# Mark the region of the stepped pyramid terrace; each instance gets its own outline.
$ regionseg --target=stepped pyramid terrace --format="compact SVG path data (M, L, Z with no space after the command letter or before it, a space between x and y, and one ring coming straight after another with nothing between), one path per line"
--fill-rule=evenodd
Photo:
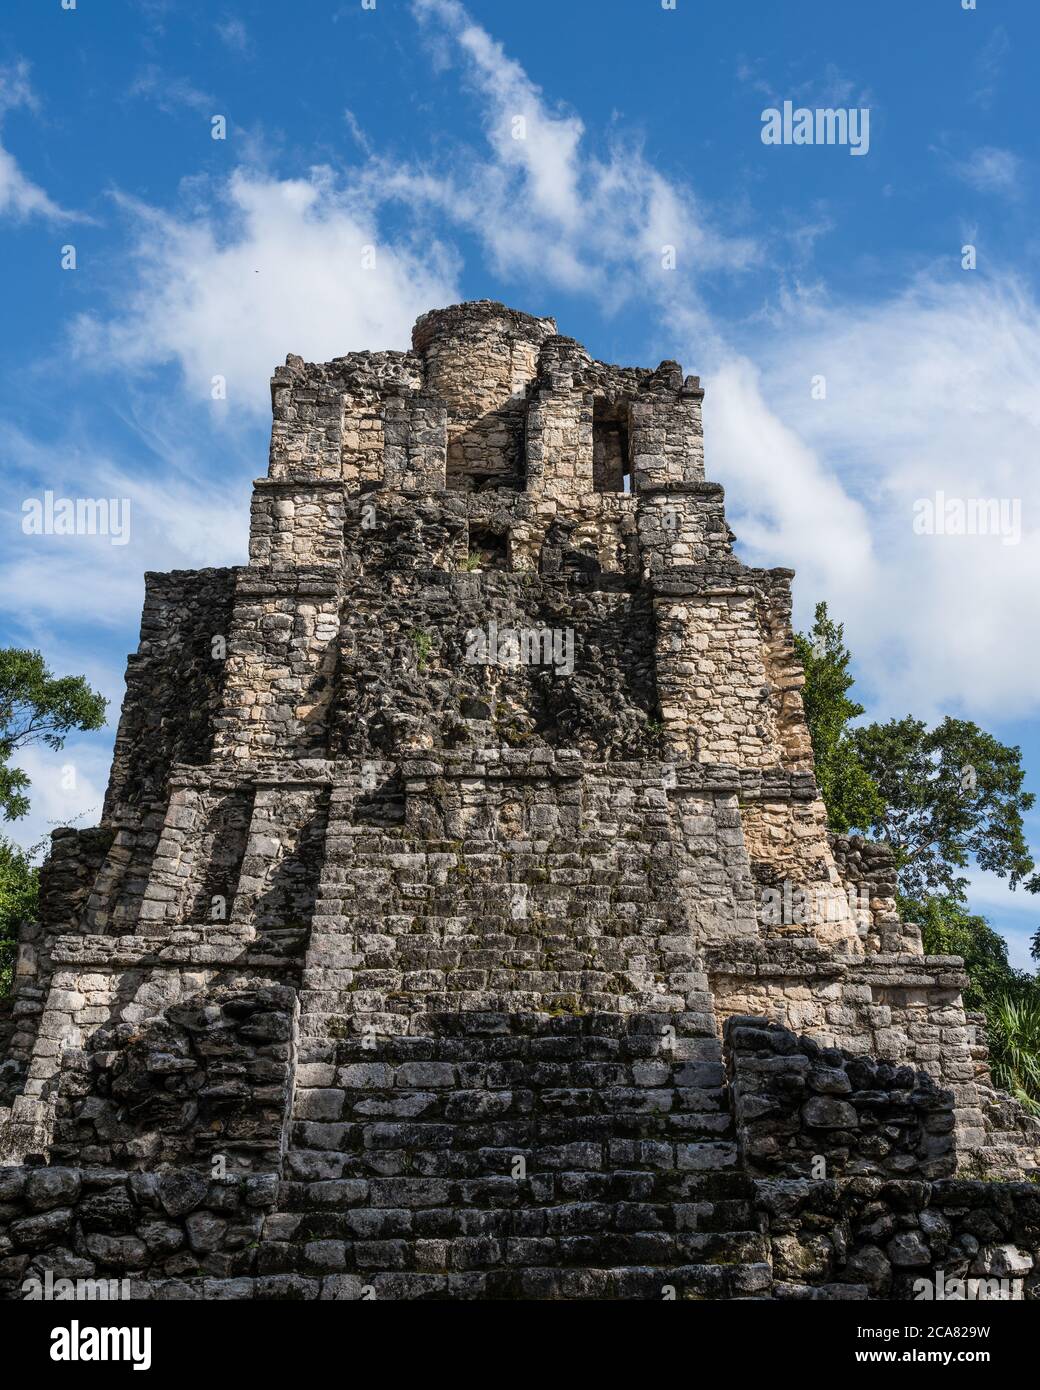
M128 1278L136 1297L287 1299L911 1299L916 1279L1008 1277L1024 1299L1040 1285L1040 1123L992 1087L981 1021L964 1010L960 959L923 955L919 929L898 918L893 865L883 845L830 834L816 782L791 626L791 570L749 568L736 557L720 485L706 478L700 381L669 360L650 370L601 363L547 319L482 300L424 314L408 351L357 352L317 365L292 356L273 374L270 466L253 490L248 565L148 575L139 649L131 656L101 825L56 831L42 878L40 920L22 932L14 990L0 1016L0 1296L15 1299L29 1276Z

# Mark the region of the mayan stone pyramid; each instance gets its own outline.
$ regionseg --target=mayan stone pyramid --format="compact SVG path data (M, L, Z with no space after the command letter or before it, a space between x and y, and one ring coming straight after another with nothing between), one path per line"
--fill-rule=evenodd
M1030 1271L1040 1234L1013 1182L967 1182L965 1172L1012 1180L1034 1167L1037 1125L991 1089L982 1035L962 1007L960 961L922 955L919 932L896 915L892 866L882 846L830 836L815 780L791 628L791 570L750 568L735 557L720 486L705 479L700 383L670 360L651 370L605 365L543 319L483 300L425 314L407 352L357 352L317 366L292 355L273 375L270 470L254 487L248 566L148 575L139 651L132 655L101 826L57 831L43 875L40 921L22 933L14 993L0 1019L0 1288L11 1299L40 1271L128 1278L138 1296L343 1299L901 1297L911 1275L965 1261Z

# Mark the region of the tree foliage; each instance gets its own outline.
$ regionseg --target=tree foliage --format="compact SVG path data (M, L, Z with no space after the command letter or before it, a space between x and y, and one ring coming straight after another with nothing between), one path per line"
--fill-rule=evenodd
M958 872L974 860L980 868L1007 878L1014 889L1034 868L1024 834L1022 814L1034 805L1035 796L1022 790L1024 778L1020 748L1006 746L971 722L948 717L930 731L922 721L909 717L855 729L851 735L856 754L881 794L882 811L873 818L870 829L894 849L902 891L911 898L937 892L962 901L967 880ZM1035 892L1035 878L1026 885Z
M1023 790L1024 775L1019 747L1005 745L972 722L948 717L932 729L913 716L860 726L851 724L865 711L849 694L854 683L842 625L830 619L825 602L817 605L813 630L794 639L807 676L803 696L813 748L817 779L832 829L841 833L854 829L872 833L893 848L902 894L917 901L933 893L963 901L966 879L958 872L974 860L979 867L1007 878L1012 889L1022 881L1031 892L1040 889L1040 876L1031 876L1034 865L1024 836L1023 813L1033 807L1036 796Z
M816 606L814 627L809 635L795 635L795 645L805 672L803 698L813 750L817 781L828 812L829 827L840 833L868 829L884 810L878 790L857 754L850 730L850 722L863 714L865 709L848 695L855 680L849 670L851 656L844 644L844 627L830 620L825 602Z
M17 750L39 742L53 750L61 749L68 733L73 730L93 731L104 725L107 700L89 687L83 676L55 677L47 667L40 652L26 649L0 648L0 808L6 821L26 815L29 805L27 793L31 781L22 769L11 766L11 759Z
M1010 966L1005 939L982 917L967 910L965 869L973 863L1033 892L1040 891L1040 881L1024 835L1023 813L1033 808L1034 795L1024 791L1020 748L1005 745L972 722L948 717L933 728L910 716L883 724L852 725L865 711L849 694L854 684L842 626L831 621L825 604L818 604L812 632L794 639L806 673L804 697L819 786L833 831L865 830L891 847L898 872L900 917L920 924L927 954L961 956L970 982L963 996L966 1008L985 1014L994 1081L1040 1114L1040 988L1034 976ZM1040 961L1040 929L1033 938L1032 957Z
M10 987L19 928L25 923L35 920L38 908L39 869L32 862L40 845L27 852L8 840L0 838L0 998L7 992Z

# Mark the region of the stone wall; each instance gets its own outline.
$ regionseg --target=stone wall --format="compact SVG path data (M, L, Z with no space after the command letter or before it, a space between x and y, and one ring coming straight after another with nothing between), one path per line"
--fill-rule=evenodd
M928 1073L820 1044L760 1018L732 1016L725 1023L725 1043L731 1096L747 1170L755 1175L833 1177L868 1175L934 1178L950 1176L955 1168L953 1092L941 1089Z
M15 1299L32 1295L31 1280L42 1286L50 1275L52 1297L74 1298L74 1291L57 1285L60 1280L128 1281L114 1296L205 1299L250 1296L257 1292L255 1276L265 1213L275 1202L279 1185L274 1175L232 1176L215 1180L186 1169L166 1173L122 1172L115 1168L50 1167L0 1167L0 1298Z
M1028 1182L995 1183L955 1180L933 1182L858 1178L846 1180L756 1182L754 1206L766 1233L773 1281L770 1296L779 1299L1030 1301L1040 1298L1040 1188Z
M226 638L230 628L232 595L238 571L212 569L147 575L139 651L128 659L127 688L117 731L104 813L106 819L125 803L144 803L161 796L173 764L208 761L224 666L213 639Z
M1040 1298L1040 1189L1035 1182L993 1183L954 1177L954 1094L938 1087L928 1073L827 1047L757 1017L730 1017L725 1027L725 1053L738 1141L746 1170L753 1176L755 1220L766 1241L772 1297L782 1299L1030 1300Z
M732 946L711 952L706 960L720 1022L733 1015L765 1016L800 1034L807 1034L822 1045L925 1072L954 1098L957 1146L966 1156L985 1145L987 1134L975 1080L971 1038L959 996L967 981L959 958L871 955L843 959L808 938L792 938L782 943L735 941Z
M896 905L897 877L892 852L887 845L867 840L860 836L843 836L828 834L828 843L842 883L856 894L864 919L862 923L865 944L869 951L880 953L922 953L920 929L914 924L901 922Z
M197 1168L129 1172L113 1166L0 1169L0 1297L20 1297L28 1279L127 1279L130 1297L192 1299L461 1300L484 1299L1034 1299L1040 1296L1040 1189L1033 1183L988 1183L937 1177L949 1164L953 1101L918 1073L823 1049L760 1018L729 1020L724 1059L706 1024L687 1014L562 1014L556 1018L468 1011L424 1014L420 1030L370 1043L364 1033L307 1045L298 1066L300 1088L284 1173L214 1177ZM254 997L242 1017L265 1017L267 1000ZM815 1164L816 1176L791 1176Z
M152 978L151 987L162 1002L152 1003L140 987L135 994L139 1017L104 1023L93 1031L80 1051L64 1055L51 1152L52 1162L148 1170L208 1164L213 1155L222 1155L230 1167L279 1170L284 1116L291 1092L294 990L262 980L219 978L201 990L169 1000L164 979ZM126 987L126 975L115 981L98 975L96 985Z

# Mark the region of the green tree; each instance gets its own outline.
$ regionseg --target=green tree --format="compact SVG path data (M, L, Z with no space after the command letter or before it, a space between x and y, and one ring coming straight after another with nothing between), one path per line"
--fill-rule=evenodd
M851 654L844 644L844 626L830 620L825 602L816 605L814 626L809 634L795 636L795 645L805 673L803 699L813 750L817 783L827 809L829 828L842 834L853 829L867 830L885 810L876 786L857 755L849 724L864 713L864 708L848 695L855 681L849 670Z
M25 851L8 840L0 838L0 998L10 990L18 931L23 923L34 920L38 909L39 871L32 861L41 846Z
M40 742L52 750L62 749L67 733L73 730L96 730L104 725L107 700L90 688L82 676L55 677L47 667L40 652L22 649L0 649L0 808L6 821L24 816L30 806L26 792L31 782L24 771L10 765L11 758L20 748Z
M882 805L869 828L894 849L901 893L917 900L936 893L963 902L967 879L958 872L973 860L982 868L1007 878L1013 890L1035 867L1024 836L1022 813L1033 807L1035 796L1022 790L1024 778L1019 747L1006 746L971 722L948 717L931 730L920 720L910 717L857 728L849 735L859 763L879 791ZM1025 883L1030 892L1040 887L1035 876Z
M812 633L795 639L806 672L805 703L820 788L832 830L865 829L891 846L898 871L900 916L921 925L926 953L961 956L970 982L963 996L966 1008L981 1011L986 1019L992 1073L997 1083L1040 1114L1040 991L1035 977L1009 965L1006 942L983 917L969 911L965 903L967 880L961 872L972 860L1034 893L1040 885L1024 835L1023 814L1035 804L1033 794L1024 792L1020 749L1004 745L972 722L948 718L932 729L914 718L850 727L864 710L848 695L853 683L841 625L831 622L825 604L819 604ZM1040 960L1040 930L1033 939L1033 958Z
M1033 977L1012 967L1008 961L1006 941L982 916L970 913L962 903L946 895L934 895L917 900L898 898L900 916L921 926L925 954L933 955L955 955L963 958L970 983L964 994L965 1008L991 1014L1005 997L1016 997L1034 989Z

